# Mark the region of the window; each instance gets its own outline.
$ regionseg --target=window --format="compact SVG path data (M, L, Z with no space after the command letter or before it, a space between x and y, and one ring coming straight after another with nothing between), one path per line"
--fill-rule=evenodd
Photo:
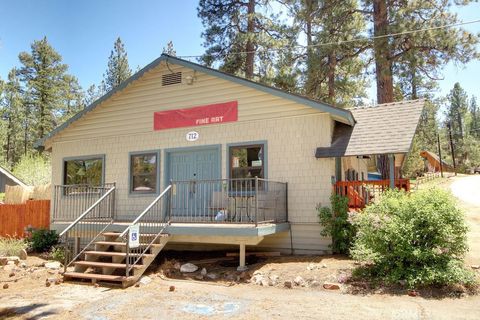
M92 158L88 158L68 160L64 161L64 185L74 185L83 184L91 186L98 186L102 185L103 181L103 162L104 162L102 157L96 157Z
M130 160L130 193L156 193L158 189L158 180L157 182L158 174L158 152L149 152L151 153L132 154Z
M237 178L252 178L256 177L261 178L265 178L265 174L264 151L265 149L263 144L254 144L256 145L234 146L230 147L229 151L230 159L230 178L236 179Z

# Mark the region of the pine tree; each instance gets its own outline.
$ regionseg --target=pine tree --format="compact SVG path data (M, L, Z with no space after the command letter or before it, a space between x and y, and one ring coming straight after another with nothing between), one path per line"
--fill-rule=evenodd
M226 72L242 76L251 79L270 81L273 76L272 72L277 55L272 49L283 47L290 44L291 34L286 26L278 22L278 15L273 14L267 14L267 9L268 0L200 0L198 8L198 15L206 29L202 34L206 51L201 60L206 66L211 66L216 63L220 63L219 69Z
M373 56L375 63L377 97L378 103L386 103L395 101L394 88L395 78L403 76L401 70L409 69L415 72L407 75L417 80L423 78L438 79L442 69L448 62L453 61L460 63L465 63L478 56L476 45L479 41L477 36L460 28L448 28L432 29L427 32L419 32L411 34L404 34L392 37L386 35L413 30L426 29L459 22L456 15L448 11L450 0L424 0L409 2L398 0L389 1L385 0L362 0L363 8L362 12L371 23L371 34L376 37L373 41ZM457 4L467 5L470 1L466 0ZM405 64L410 66L405 68Z
M59 123L66 121L85 107L84 101L85 99L85 95L79 83L77 78L71 75L67 74L63 78L63 83L64 87L62 89L62 96L64 100L62 109L59 112Z
M471 135L475 137L480 138L480 111L476 101L476 97L474 95L471 99L470 104L470 114L471 120L470 129Z
M102 82L102 88L104 93L109 91L118 86L132 75L132 71L129 66L127 54L125 47L119 36L114 44L114 47L109 57L108 63L108 67L106 73Z
M34 41L31 47L31 53L23 52L19 54L19 59L22 65L18 72L20 78L24 85L25 113L25 118L27 122L25 132L25 151L32 142L37 139L42 138L57 125L56 115L62 107L62 96L63 80L67 69L67 65L63 64L61 55L57 53L44 37L42 40ZM31 115L36 119L33 128L28 123L28 119Z
M94 102L101 97L102 93L100 86L98 87L94 84L92 84L87 90L85 94L84 95L84 99L83 104L86 106L88 106Z
M2 102L0 106L1 117L5 124L5 139L3 141L4 158L6 162L10 167L19 160L22 154L22 143L21 134L23 131L22 127L23 117L23 101L21 91L20 82L18 78L16 69L12 69L8 75L8 80L4 85L4 90Z
M176 56L176 51L174 47L173 41L169 41L166 47L164 47L162 53L168 54L168 55L172 56Z

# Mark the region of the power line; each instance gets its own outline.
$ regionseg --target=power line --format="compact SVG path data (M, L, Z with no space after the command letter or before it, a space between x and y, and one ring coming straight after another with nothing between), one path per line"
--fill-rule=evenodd
M334 42L330 42L311 45L298 45L286 46L283 48L275 48L267 49L267 51L280 51L285 49L298 48L311 48L349 43L363 41L367 41L384 38L392 37L396 37L402 35L412 34L416 33L449 28L461 26L470 24L479 23L480 19L469 21L439 26L406 31L377 36L366 37L350 39L351 40L343 40ZM180 55L176 57L183 58L198 58L204 55ZM241 54L254 53L257 51L244 51L240 52L228 53L228 55Z

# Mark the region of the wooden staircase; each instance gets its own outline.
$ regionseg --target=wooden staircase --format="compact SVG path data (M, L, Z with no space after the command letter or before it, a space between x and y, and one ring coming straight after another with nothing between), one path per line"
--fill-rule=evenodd
M100 282L115 284L119 284L124 288L132 285L138 281L138 280L168 242L169 238L169 234L140 234L140 247L146 248L150 245L149 249L145 254L133 253L129 254L130 259L141 256L141 260L138 264L134 264L129 276L126 275L127 263L126 264L127 248L127 244L124 239L120 237L121 233L111 232L102 232L103 239L93 243L94 250L85 250L79 260L73 262L74 270L65 272L64 275L64 280L88 280L93 283Z

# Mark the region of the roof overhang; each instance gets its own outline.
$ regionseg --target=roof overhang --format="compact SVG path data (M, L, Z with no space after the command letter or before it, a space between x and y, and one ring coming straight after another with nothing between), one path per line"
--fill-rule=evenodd
M317 148L315 156L321 158L370 155L391 154L405 154L409 152L411 147L416 130L425 102L424 100L414 100L394 103L382 104L370 107L364 107L352 109L352 113L357 122L354 127L340 123L335 123L334 131L332 137L332 144L328 147L321 147Z
M27 185L22 181L14 175L8 170L0 166L0 173L4 174L6 176L13 181L18 185L22 186L23 187L27 187Z
M129 78L75 115L58 127L56 128L43 138L36 141L34 145L35 148L44 148L49 140L91 111L111 97L123 90L128 86L143 76L147 72L158 66L163 62L179 65L207 74L227 80L286 99L299 103L330 114L334 120L353 126L355 123L355 119L352 113L348 109L344 109L298 95L286 92L282 90L226 73L218 70L185 60L174 57L163 53L161 56L137 72Z

